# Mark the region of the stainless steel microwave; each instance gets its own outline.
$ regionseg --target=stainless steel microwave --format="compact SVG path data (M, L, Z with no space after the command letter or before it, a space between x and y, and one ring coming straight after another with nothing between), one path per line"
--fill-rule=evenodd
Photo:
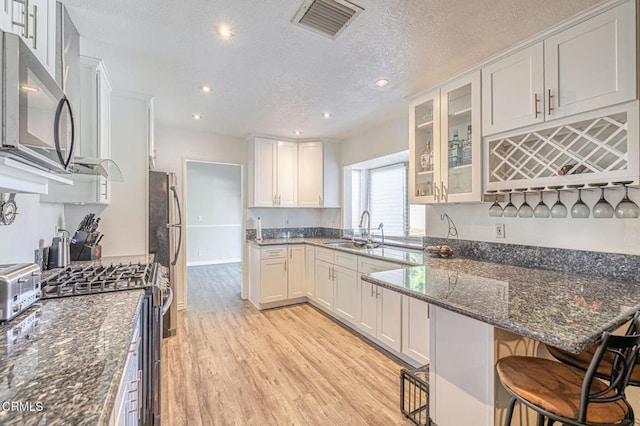
M0 155L9 156L20 161L48 170L67 173L71 170L74 146L74 120L71 104L60 87L33 53L18 35L1 31L2 41L0 48L0 55L2 59L0 92L2 103L2 144L0 148Z

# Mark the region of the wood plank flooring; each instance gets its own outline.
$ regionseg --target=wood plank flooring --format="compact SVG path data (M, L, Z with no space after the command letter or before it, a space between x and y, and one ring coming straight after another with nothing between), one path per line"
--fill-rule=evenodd
M178 336L165 340L163 352L162 421L165 425L412 425L399 411L399 375L402 365L386 356L348 330L306 304L259 312L249 302L240 300L241 264L221 265L190 267L188 271L188 311L179 313Z

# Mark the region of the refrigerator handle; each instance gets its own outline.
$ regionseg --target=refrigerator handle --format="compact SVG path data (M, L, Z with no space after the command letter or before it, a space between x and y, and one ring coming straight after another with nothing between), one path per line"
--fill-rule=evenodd
M175 256L171 263L171 265L175 266L178 260L178 257L180 252L182 236L182 219L181 208L179 200L175 186L171 186L170 188L173 193L175 203L177 207L178 218L178 222L172 225L173 227L178 228L178 240L177 245L175 249Z

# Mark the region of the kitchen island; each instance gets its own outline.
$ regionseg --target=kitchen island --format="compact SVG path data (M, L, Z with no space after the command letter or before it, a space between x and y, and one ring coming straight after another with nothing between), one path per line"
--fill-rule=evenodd
M494 366L497 359L511 354L543 355L542 342L576 353L584 350L597 341L603 331L615 329L625 323L640 307L640 285L634 282L505 265L462 258L447 259L426 257L424 266L372 273L361 278L366 281L427 302L432 306L430 316L430 365L431 417L440 426L465 424L482 425L499 424L506 401L504 392L495 377Z

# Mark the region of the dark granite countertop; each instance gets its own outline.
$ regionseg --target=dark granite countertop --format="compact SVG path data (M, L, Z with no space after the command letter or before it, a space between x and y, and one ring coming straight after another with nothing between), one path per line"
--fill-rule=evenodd
M350 241L346 240L333 238L291 238L289 239L272 239L259 241L251 240L247 240L251 243L260 246L265 246L295 244L310 244L319 247L336 250L358 255L402 264L410 266L422 265L424 256L423 251L409 248L405 248L397 246L387 245L373 249L353 249L326 244L329 242L342 241Z
M0 402L0 425L96 425L107 424L114 404L114 399L122 376L135 322L144 293L143 289L127 291L52 299L41 301L11 321L0 326Z
M426 257L424 266L372 273L363 276L363 280L394 290L509 331L576 353L581 352L597 341L603 331L611 330L625 323L640 307L640 284L634 281L625 281L537 269L512 266L460 258L445 259Z

